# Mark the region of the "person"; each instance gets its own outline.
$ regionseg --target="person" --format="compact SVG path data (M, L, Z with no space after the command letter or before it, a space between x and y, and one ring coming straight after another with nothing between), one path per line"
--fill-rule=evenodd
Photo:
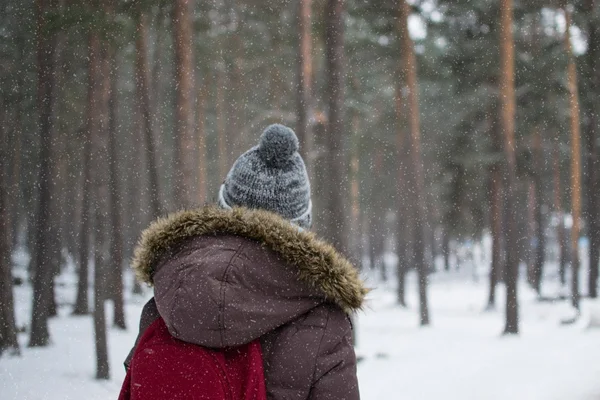
M318 239L309 231L312 221L312 206L309 182L304 162L298 152L298 139L290 128L276 124L265 129L258 144L237 159L219 190L218 205L180 212L155 222L144 232L135 253L133 266L139 279L154 286L154 297L144 307L140 322L140 335L161 316L169 333L181 341L210 348L225 349L246 344L258 339L261 347L267 398L275 400L359 399L355 354L352 341L351 314L360 309L368 292L354 267L330 245Z

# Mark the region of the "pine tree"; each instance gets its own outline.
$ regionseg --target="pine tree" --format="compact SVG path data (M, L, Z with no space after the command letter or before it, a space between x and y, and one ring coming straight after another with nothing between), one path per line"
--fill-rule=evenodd
M404 0L399 5L399 33L403 56L401 74L403 81L403 92L407 92L405 101L410 137L410 155L409 172L414 188L413 210L414 236L414 261L418 276L420 315L420 324L424 326L430 324L427 295L427 281L428 267L425 257L425 247L426 243L425 234L425 201L423 164L421 150L421 141L416 59L412 40L409 35L408 20L410 13L410 5Z
M194 77L193 62L192 39L191 0L174 0L172 14L175 55L176 85L175 123L176 151L174 162L175 168L175 179L176 199L179 207L191 207L195 202L195 159L194 155L196 146L193 127L194 116L193 99Z
M345 4L345 0L327 0L325 14L326 29L325 33L327 73L328 115L326 141L328 170L327 201L325 207L328 217L327 236L334 246L347 255L345 200L347 194L346 163L346 156L344 150L344 72L343 68L344 62L344 24L343 16Z
M53 126L53 113L55 98L55 73L54 56L56 48L56 33L49 29L47 17L49 13L56 10L57 0L37 0L37 61L38 75L37 102L39 114L40 145L38 182L39 186L39 193L37 217L37 223L35 229L35 246L33 265L33 301L31 326L30 347L45 346L49 344L50 337L48 327L49 305L53 294L52 287L49 282L53 281L53 271L51 267L52 257L52 243L50 206L52 181L51 170L51 153Z
M136 97L139 111L141 115L140 121L142 125L141 130L143 134L144 144L147 156L149 184L150 206L150 211L152 218L156 218L161 214L161 210L159 182L157 162L157 155L153 125L154 121L149 91L150 90L148 70L148 60L147 43L148 39L147 22L147 17L145 13L141 8L141 2L136 13L136 48L135 69Z
M573 307L579 310L580 301L579 284L579 243L581 212L581 154L580 115L576 65L572 49L570 32L572 16L570 9L572 7L565 2L563 7L565 15L566 24L565 29L565 47L568 59L569 60L567 73L569 96L570 126L571 142L571 203L573 224L571 230L571 269L572 273L571 278L571 296Z
M515 96L514 65L513 18L513 0L500 0L500 52L501 58L500 69L500 128L503 139L504 161L504 176L505 204L507 216L507 256L505 276L506 293L506 322L504 334L519 334L518 297L517 293L518 273L516 206L515 192L516 176L515 109L516 100Z
M588 103L587 111L589 121L585 131L585 149L587 157L585 180L585 195L587 202L587 210L586 214L590 241L589 250L589 260L588 293L591 298L596 298L598 294L598 279L600 264L600 202L598 195L600 188L600 146L598 142L600 138L600 112L597 106L597 100L600 95L600 38L599 11L600 5L597 0L586 0L584 10L588 18L587 34L588 38L587 44L588 48L586 56L588 77L587 75Z
M20 353L16 330L13 290L13 283L10 259L9 231L8 216L9 207L7 203L8 195L8 180L6 176L7 169L4 161L8 158L6 140L4 112L4 106L1 102L2 106L0 110L0 142L1 146L0 151L0 357L7 349L11 355Z
M297 118L296 133L299 139L301 153L307 165L308 169L310 169L311 134L310 129L310 119L312 98L312 31L311 18L312 0L302 0L298 1L297 20L298 43L297 58L297 81L296 110Z

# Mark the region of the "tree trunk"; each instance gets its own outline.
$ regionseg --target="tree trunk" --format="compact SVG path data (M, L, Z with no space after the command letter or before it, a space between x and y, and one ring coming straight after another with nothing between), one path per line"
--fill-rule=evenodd
M176 202L179 207L191 207L195 202L196 187L195 183L195 142L193 128L193 120L194 116L193 105L194 70L193 65L192 39L191 0L173 0L173 28L175 53L176 87L175 133L177 146L174 159L175 173L175 184Z
M90 224L90 191L91 169L90 165L91 149L91 143L89 118L93 105L93 100L90 98L94 91L88 90L88 119L87 126L84 131L84 145L82 161L82 169L83 173L82 190L81 219L79 235L79 248L78 261L79 265L77 294L76 301L73 312L76 315L84 315L89 314L88 288L89 284L89 268L88 270L89 256ZM88 80L89 88L93 83L91 75Z
M558 132L553 148L553 185L554 199L553 203L554 211L558 219L557 230L557 239L559 272L560 282L563 287L566 283L566 272L567 256L564 223L564 213L562 207L561 176L560 178L560 164L559 147Z
M343 114L344 100L344 27L343 16L345 0L328 0L326 4L325 16L326 22L326 50L327 82L328 122L326 139L328 179L328 201L324 208L329 215L328 238L332 244L344 254L348 254L346 235L346 221L344 200L347 196L347 182L346 163L344 151L344 118Z
M222 182L225 178L228 170L229 162L229 156L227 150L228 145L227 140L226 120L225 111L225 79L224 63L217 72L216 91L216 116L217 124L218 146L219 176L219 182Z
M37 0L37 52L38 82L37 103L39 115L40 143L38 186L39 190L39 200L37 214L37 222L35 232L35 247L33 265L34 276L33 281L33 296L30 347L45 346L49 344L48 318L49 310L49 304L52 294L50 282L53 278L52 262L50 210L52 180L51 171L51 154L53 123L53 111L55 98L54 71L54 55L57 41L56 33L46 32L47 28L46 13L56 6L55 0Z
M93 194L94 228L94 327L96 358L96 379L109 379L109 369L107 349L106 322L104 306L106 295L105 277L108 271L109 253L109 240L107 229L109 222L107 198L109 198L108 181L106 175L97 168L91 168L91 179L93 183L94 195ZM89 52L89 72L91 76L92 84L89 88L92 92L91 96L92 106L90 110L90 126L92 147L91 158L91 165L108 165L108 107L110 91L109 82L109 66L105 47L101 44L99 32L92 32L90 37Z
M443 227L442 238L442 250L444 266L444 270L446 271L450 271L450 240L449 227Z
M600 130L599 126L600 122L599 111L595 102L589 109L589 124L585 134L587 161L586 188L588 229L590 242L589 253L590 263L588 285L588 293L591 298L596 298L598 294L598 281L600 258L600 202L597 197L600 190L600 158L598 144ZM598 16L588 23L588 49L586 55L588 66L588 70L591 75L589 79L590 84L589 89L593 98L597 99L600 94L600 27L598 23ZM593 18L596 0L587 0L586 9L588 18Z
M495 308L496 288L501 267L500 265L502 256L502 170L500 165L497 164L492 167L490 172L491 188L490 196L491 210L492 246L492 259L489 278L489 292L487 309L491 309Z
M162 86L164 67L163 65L164 59L163 53L164 49L163 37L166 29L165 26L167 19L165 15L165 8L161 3L158 7L155 25L155 48L153 56L150 87L148 89L151 93L151 107L154 111L153 122L154 131L159 133L163 132L164 116L164 111L160 104L163 100L163 93ZM149 63L147 48L147 34L143 40L143 44L146 50L146 63ZM156 138L155 143L157 148L162 148L160 139ZM136 39L139 40L142 35L138 25L138 35ZM139 50L139 46L136 41L137 52Z
M409 35L408 20L410 13L410 5L405 1L401 1L399 9L399 32L402 54L401 76L406 94L407 114L410 133L410 150L411 160L409 164L411 180L414 185L413 219L414 223L414 264L417 270L420 306L420 322L421 326L430 325L427 295L427 281L428 267L425 257L425 211L424 176L421 149L420 124L416 58L412 40Z
M148 66L147 39L148 35L147 26L147 17L143 12L139 11L137 21L136 53L135 64L136 95L141 116L142 130L144 139L148 165L148 173L150 188L150 210L152 219L157 218L161 213L160 193L159 184L156 149L154 137L153 120L153 114L151 108L151 101L149 92L150 86L148 80Z
M297 70L297 96L296 100L297 114L298 122L297 120L296 131L300 144L300 152L307 165L307 169L310 169L311 138L310 123L310 119L312 99L312 33L311 16L312 0L300 0L298 3L298 13L297 17L299 37L297 59L298 59Z
M537 200L536 199L535 184L534 179L529 179L527 183L527 219L526 236L528 239L528 246L526 246L526 252L524 259L527 265L527 280L529 285L533 288L535 288L535 251L536 225L535 216L536 212L535 208Z
M572 295L572 304L575 309L579 310L580 297L579 288L579 242L581 211L581 156L580 133L580 114L577 81L577 74L574 56L572 50L570 35L571 19L571 14L566 5L564 8L566 24L565 31L565 43L568 60L568 80L570 119L571 147L571 193L572 215L573 223L571 231L571 243Z
M396 210L397 216L396 249L398 261L397 268L397 301L400 306L406 307L406 275L410 262L410 257L409 250L411 247L413 234L409 220L409 209L406 204L411 202L409 177L407 173L406 166L409 162L408 140L404 120L405 122L403 92L403 84L402 80L403 76L402 66L399 64L398 75L396 80L395 97L396 127L396 147L398 160L397 161L397 179ZM445 238L449 237L446 233Z
M113 300L113 323L115 327L125 330L126 326L124 306L123 279L123 234L122 229L124 225L121 216L122 202L118 171L119 164L118 159L117 128L117 79L118 75L115 51L113 46L109 45L108 51L110 74L109 123L108 140L109 150L109 173L110 217L110 246L111 266L110 287L106 289L110 294Z
M198 191L197 195L199 204L204 204L207 200L207 156L206 133L205 123L206 113L207 79L203 79L205 80L198 84L198 100L196 132L198 143Z
M353 147L350 168L351 179L350 188L351 207L350 242L350 249L351 259L360 270L362 260L361 253L360 226L360 217L361 213L360 202L360 182L359 171L360 163L358 143L354 142ZM359 138L360 127L359 125L360 121L357 113L353 111L352 121L354 141L358 142Z
M500 85L500 129L504 139L503 143L505 163L504 174L505 203L507 216L507 237L506 243L507 255L505 276L506 294L506 321L504 334L518 334L519 330L517 285L518 281L518 258L517 249L518 243L517 232L515 188L516 180L515 127L515 109L516 105L514 69L514 47L512 27L513 23L513 0L500 0L500 54L501 62Z
M11 355L16 355L20 354L20 350L16 332L15 315L13 292L13 282L11 268L11 258L9 229L10 229L8 217L10 208L7 202L9 198L8 193L9 183L7 177L5 162L8 158L6 142L4 110L5 110L4 104L0 103L1 108L0 113L0 149L0 357L7 349Z
M536 233L535 231L536 243L534 261L533 277L534 287L538 295L541 295L541 285L542 281L545 258L546 239L545 239L543 215L543 206L544 202L543 197L544 190L543 189L544 165L543 160L543 151L541 130L538 126L534 132L533 154L534 160L534 183L536 204L535 205L535 221Z

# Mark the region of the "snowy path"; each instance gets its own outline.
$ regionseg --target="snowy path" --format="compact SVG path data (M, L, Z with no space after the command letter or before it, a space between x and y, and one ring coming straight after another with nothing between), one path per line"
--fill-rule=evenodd
M522 335L518 337L501 337L502 312L481 312L486 296L484 282L475 283L434 277L430 292L433 327L418 328L415 308L405 310L394 306L393 288L380 288L374 291L366 311L357 320L359 354L366 358L358 365L362 399L436 400L503 399L528 400L600 400L600 329L585 330L582 323L569 326L559 326L559 321L570 311L565 301L560 304L537 303L526 289L522 289ZM144 299L135 299L128 302L127 311L130 330L126 332L110 331L109 340L112 380L101 383L94 381L94 355L91 317L69 317L67 306L61 310L61 317L50 322L54 346L44 349L24 349L23 358L0 358L0 400L116 399L124 373L121 363L134 340L137 321ZM29 319L29 305L25 300L30 296L28 288L18 288L16 293L20 325ZM416 298L409 294L409 304L416 305ZM61 295L69 298L72 294L66 291ZM21 335L21 340L26 344L27 335ZM498 304L502 304L501 291Z
M450 282L433 284L431 292L432 328L418 328L415 310L401 310L394 306L393 291L379 291L374 294L373 309L359 319L359 352L366 357L359 365L362 398L367 399L393 399L412 400L423 399L468 400L472 399L573 400L600 400L600 329L586 330L582 323L569 326L560 326L560 320L570 313L568 304L541 304L534 301L531 293L524 293L522 307L522 334L518 337L504 337L500 335L503 327L502 312L481 312L486 297L483 284ZM417 305L416 297L409 303Z

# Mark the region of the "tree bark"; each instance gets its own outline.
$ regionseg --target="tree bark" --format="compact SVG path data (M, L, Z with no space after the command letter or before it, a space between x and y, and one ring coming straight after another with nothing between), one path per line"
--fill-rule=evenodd
M416 59L413 42L409 35L408 20L410 13L410 6L405 0L400 2L399 17L399 33L402 52L402 59L401 74L407 98L406 97L408 123L410 134L410 152L411 160L409 164L411 180L414 184L413 220L414 224L414 262L418 275L419 298L420 308L420 324L424 326L430 324L427 295L427 283L428 267L425 257L425 212L424 176L421 150L420 123Z
M195 182L195 143L193 127L194 112L193 107L193 96L194 78L192 40L191 0L173 0L173 28L175 53L176 89L175 133L177 145L174 159L175 169L175 184L176 202L179 207L191 207L195 202L196 187Z
M595 102L589 109L589 125L585 132L585 139L587 159L587 170L585 186L586 188L588 229L590 242L589 253L590 266L589 270L588 289L589 297L594 298L598 297L598 281L600 258L600 202L597 197L600 190L600 158L598 146L600 127L600 113ZM593 17L596 5L596 0L587 0L586 5L587 16L591 19L588 24L588 48L586 56L588 64L590 91L593 98L597 99L600 95L600 26L598 26L598 19Z
M536 204L535 205L535 226L536 230L535 235L536 239L536 243L534 259L533 278L534 288L539 296L541 293L541 287L545 260L546 240L544 230L543 208L544 200L543 180L544 174L543 151L541 129L537 126L534 132L533 150L534 166L534 183Z
M118 75L115 50L113 46L109 45L108 54L108 59L110 71L109 124L108 134L109 168L110 220L110 247L111 265L110 288L107 288L113 300L113 325L125 331L126 325L124 306L123 279L123 225L121 216L122 202L118 171L119 164L118 159L117 128L117 79Z
M413 234L409 220L409 207L405 206L412 201L409 189L410 185L406 167L409 163L408 139L404 121L405 122L403 92L403 76L402 65L399 63L398 74L396 81L395 96L396 128L397 171L397 183L396 208L397 216L396 249L398 261L397 268L397 301L400 306L406 307L406 274L410 263L409 256ZM449 237L446 233L445 238Z
M344 254L348 254L346 232L346 222L344 200L347 196L347 179L346 162L344 148L344 117L343 113L344 101L344 28L343 15L345 4L345 0L327 0L325 12L326 26L326 62L327 68L328 120L326 142L327 163L329 182L327 189L328 193L325 209L329 215L328 238L332 244Z
M147 44L148 40L147 17L140 9L137 16L136 52L135 65L136 95L141 118L143 137L144 139L148 165L148 173L150 188L150 211L153 220L161 214L160 194L157 161L157 156L154 136L153 121L154 123L149 91L150 87L148 80L148 59Z
M562 199L560 169L559 142L558 132L553 148L553 189L554 197L553 204L554 212L558 218L557 231L557 235L559 274L560 282L563 287L566 283L566 274L567 254L565 242L564 215L562 207Z
M499 274L501 270L502 248L502 167L497 164L492 167L490 172L491 188L490 196L491 208L492 248L492 259L489 278L490 286L489 284L488 309L495 309L496 290Z
M530 179L527 183L527 219L526 236L528 239L528 246L526 246L524 258L527 265L527 279L530 286L535 289L535 251L534 251L536 236L536 221L535 219L536 209L535 209L537 200L536 197L535 184L534 179Z
M105 279L108 269L110 245L108 236L109 216L109 205L106 201L109 197L108 178L106 174L98 168L91 168L91 177L93 192L92 208L94 212L94 247L93 251L94 263L94 330L96 357L96 379L110 379L107 345L105 311L104 307L106 296L106 283ZM89 123L91 143L91 153L90 166L107 165L109 161L108 144L109 127L110 69L106 43L101 42L99 30L90 31L89 45L89 54L90 94ZM106 7L106 2L102 2L102 6Z
M300 153L305 161L310 171L310 164L311 142L310 120L312 97L312 34L311 16L312 0L300 0L298 3L298 12L297 19L299 36L297 58L298 62L297 67L297 96L296 100L297 118L296 132L300 143Z
M360 230L360 217L361 213L360 200L360 179L359 175L360 163L359 139L360 131L360 121L357 111L352 111L352 135L354 136L350 166L350 172L351 178L350 186L351 212L350 235L350 252L352 262L360 269L362 269L361 243Z
M39 114L40 144L38 185L39 189L39 198L35 236L35 247L33 265L34 278L33 283L33 301L31 326L30 347L45 346L49 344L48 318L49 312L49 304L52 294L50 282L53 278L53 271L51 267L52 256L51 223L50 209L52 180L51 171L51 154L53 123L53 111L55 98L54 71L54 57L57 41L55 32L48 32L47 17L46 13L56 7L56 0L37 0L37 62L38 72L37 104Z
M217 72L216 91L216 108L217 130L218 139L219 173L219 182L222 182L225 178L227 174L229 162L229 156L227 152L228 143L227 142L227 136L225 110L225 91L224 87L226 83L225 70L224 62Z
M79 265L77 295L75 304L73 314L78 315L84 315L89 314L89 301L88 297L89 275L89 267L88 269L89 257L90 223L90 203L91 169L90 165L91 149L90 124L89 120L93 104L91 97L94 91L88 90L88 119L87 126L84 131L84 145L82 161L82 169L83 173L82 190L81 218L79 234L79 244L78 263ZM88 80L89 88L93 84L91 74Z
M568 69L567 73L569 96L570 123L571 143L571 200L573 225L571 231L571 270L572 268L571 294L572 304L575 309L579 310L580 301L579 284L579 244L581 209L581 155L580 114L577 81L577 74L574 56L572 50L570 34L571 20L571 13L565 4L564 10L566 23L565 32L565 45L568 58Z
M11 355L20 355L20 350L16 331L13 291L13 283L10 258L11 253L10 248L10 240L9 231L10 227L8 217L10 208L7 201L9 198L9 183L7 177L7 171L5 162L8 158L6 142L4 110L5 110L4 104L0 103L1 108L0 113L0 223L0 357L7 349Z
M198 85L198 102L197 115L196 134L198 142L198 161L197 165L198 169L198 190L197 194L199 203L204 204L207 200L207 156L206 133L205 123L206 113L206 105L207 87L206 83L207 79L205 79L200 83Z
M518 259L517 248L518 244L517 233L515 188L516 180L515 123L515 109L516 105L514 67L514 45L512 28L513 22L513 0L500 0L500 56L501 62L500 85L500 128L503 138L503 145L505 162L504 175L505 203L507 215L507 239L506 244L507 254L505 280L506 290L506 320L504 334L518 334L519 330L518 297L517 291L518 275Z

